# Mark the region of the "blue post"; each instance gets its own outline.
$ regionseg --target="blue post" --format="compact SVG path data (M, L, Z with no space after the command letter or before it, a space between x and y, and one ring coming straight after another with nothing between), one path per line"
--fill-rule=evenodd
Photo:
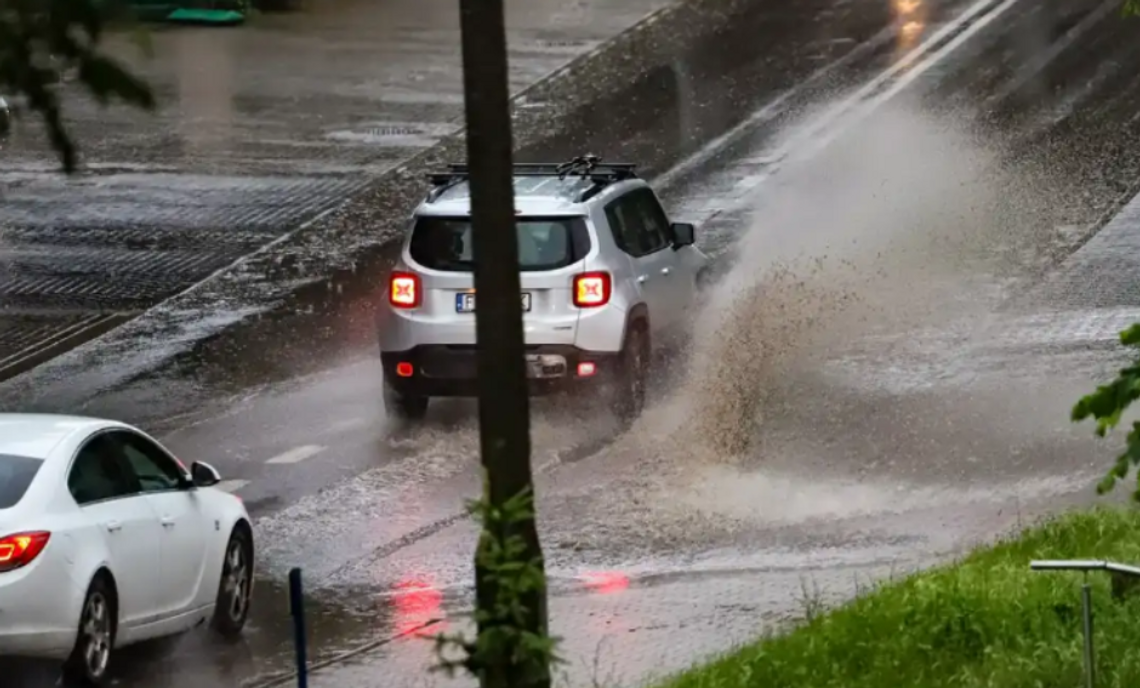
M295 652L296 656L297 688L308 688L307 671L307 643L304 620L304 607L301 568L292 568L289 573L289 599L290 613L293 619Z

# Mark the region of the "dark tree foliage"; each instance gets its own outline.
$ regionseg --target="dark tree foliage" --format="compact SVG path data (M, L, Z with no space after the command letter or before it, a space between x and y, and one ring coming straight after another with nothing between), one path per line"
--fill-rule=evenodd
M41 118L65 172L72 173L77 168L78 150L65 125L60 87L64 75L71 75L100 103L106 105L116 99L130 105L150 110L155 107L154 95L147 84L100 50L100 43L110 22L127 19L127 6L119 1L104 2L99 0L0 0L0 93L10 101L15 115L27 112Z

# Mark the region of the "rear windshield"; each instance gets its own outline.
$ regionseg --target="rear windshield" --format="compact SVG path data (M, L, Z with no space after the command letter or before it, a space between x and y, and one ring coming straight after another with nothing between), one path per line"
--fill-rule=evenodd
M0 454L0 509L6 509L14 507L22 499L35 476L42 465L42 460L28 457Z
M553 270L571 265L583 259L590 249L590 241L584 217L557 217L551 218L529 217L516 220L520 266L523 271ZM427 268L444 271L471 271L473 267L471 224L469 218L420 217L414 227L409 249L413 261Z

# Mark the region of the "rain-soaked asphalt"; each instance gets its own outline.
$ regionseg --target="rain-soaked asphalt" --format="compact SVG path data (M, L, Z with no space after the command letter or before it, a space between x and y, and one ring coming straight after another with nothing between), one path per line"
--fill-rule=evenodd
M700 222L700 241L723 265L721 282L709 294L691 353L665 364L649 411L622 437L586 405L535 404L533 426L541 527L552 583L551 613L573 685L633 683L689 664L824 602L850 597L876 579L936 561L1048 510L1087 500L1108 451L1066 420L1071 402L1114 363L1114 334L1140 316L1140 293L1132 265L1140 259L1140 200L1086 240L1135 193L1136 162L1127 160L1140 106L1140 45L1112 2L1010 0L1002 3L905 4L887 39L853 48L839 95L819 76L664 178L675 215ZM372 650L314 674L316 687L418 686L446 682L424 674L430 646L416 637L423 625L445 616L455 630L468 601L473 527L460 517L462 500L477 492L477 439L470 402L437 403L423 429L394 428L379 406L380 369L368 351L322 372L220 398L189 420L170 420L165 440L184 458L213 461L255 515L264 579L254 620L240 647L220 647L200 633L123 656L118 686L262 685L289 665L288 618L279 582L288 566L303 565L311 594L311 642L321 659L373 642ZM820 41L843 41L842 28L820 20ZM794 106L791 129L771 126Z
M237 29L159 28L152 33L153 59L143 59L126 45L119 49L155 87L160 106L157 115L118 108L104 109L84 98L68 99L72 131L82 146L86 168L77 179L62 179L35 120L25 122L2 152L0 226L0 379L12 376L49 353L58 353L101 333L318 216L364 186L370 177L428 148L451 131L462 110L458 17L453 2L442 0L312 2L305 12L263 15ZM521 89L630 26L665 2L584 0L576 3L508 2L512 86Z

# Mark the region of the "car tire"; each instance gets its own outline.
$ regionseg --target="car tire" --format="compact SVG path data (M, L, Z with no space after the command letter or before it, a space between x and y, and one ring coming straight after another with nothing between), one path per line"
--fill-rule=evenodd
M429 397L416 395L408 395L400 393L385 382L383 402L388 416L403 421L419 421L425 417L429 403Z
M636 327L630 330L621 354L620 366L612 399L612 409L616 417L625 425L632 423L641 413L644 407L649 360L649 342L642 328Z
M247 529L239 525L232 532L226 548L213 617L211 623L212 629L224 638L234 638L240 635L248 618L252 599L253 577L253 548L252 539Z
M117 631L117 598L108 574L100 571L93 579L86 593L80 617L77 636L73 650L63 666L64 685L92 687L106 685Z

